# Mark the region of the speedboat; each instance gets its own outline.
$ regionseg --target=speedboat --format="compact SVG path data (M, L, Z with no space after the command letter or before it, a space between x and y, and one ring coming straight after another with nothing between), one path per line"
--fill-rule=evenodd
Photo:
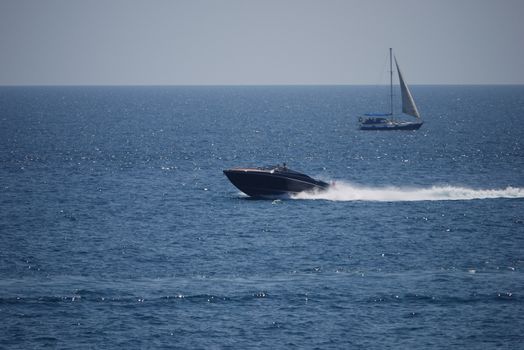
M307 175L301 173L290 169L285 164L269 167L245 168L236 168L228 169L223 171L230 181L239 189L246 194L252 197L265 198L288 196L305 191L321 191L327 189L329 184L325 182L311 178Z

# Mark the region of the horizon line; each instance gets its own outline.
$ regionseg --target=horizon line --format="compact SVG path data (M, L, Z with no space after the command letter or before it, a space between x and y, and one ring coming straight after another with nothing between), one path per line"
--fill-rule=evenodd
M352 86L356 87L389 86L389 84L350 84L335 83L331 84L0 84L0 87L81 87L335 87ZM409 86L524 86L524 83L421 83L419 84L409 84ZM398 83L393 85L399 86Z

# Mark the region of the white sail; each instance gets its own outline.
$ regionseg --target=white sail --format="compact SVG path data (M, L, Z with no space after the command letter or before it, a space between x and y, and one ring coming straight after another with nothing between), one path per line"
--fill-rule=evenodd
M410 91L402 76L402 75L397 61L395 57L395 61L398 73L400 83L402 100L402 112L409 115L413 116L417 118L421 118Z

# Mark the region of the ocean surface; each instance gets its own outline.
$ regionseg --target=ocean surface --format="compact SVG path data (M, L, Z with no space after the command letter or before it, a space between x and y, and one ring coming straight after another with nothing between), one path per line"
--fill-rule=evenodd
M524 86L413 86L412 91L425 122L419 131L358 131L357 120L362 113L387 111L387 87L373 86L244 87L0 87L0 349L170 348L183 349L523 349L524 334ZM240 193L221 172L228 167L267 165L286 162L288 167L336 184L325 194L304 194L283 200L253 200Z

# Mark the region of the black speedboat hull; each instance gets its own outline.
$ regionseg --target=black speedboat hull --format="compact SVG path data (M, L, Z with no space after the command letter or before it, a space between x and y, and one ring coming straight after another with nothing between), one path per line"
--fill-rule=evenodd
M304 174L289 170L286 168L280 168L276 167L271 169L251 168L236 168L223 171L230 181L240 190L251 197L267 198L287 196L306 191L325 190L329 185L322 181L316 180Z

